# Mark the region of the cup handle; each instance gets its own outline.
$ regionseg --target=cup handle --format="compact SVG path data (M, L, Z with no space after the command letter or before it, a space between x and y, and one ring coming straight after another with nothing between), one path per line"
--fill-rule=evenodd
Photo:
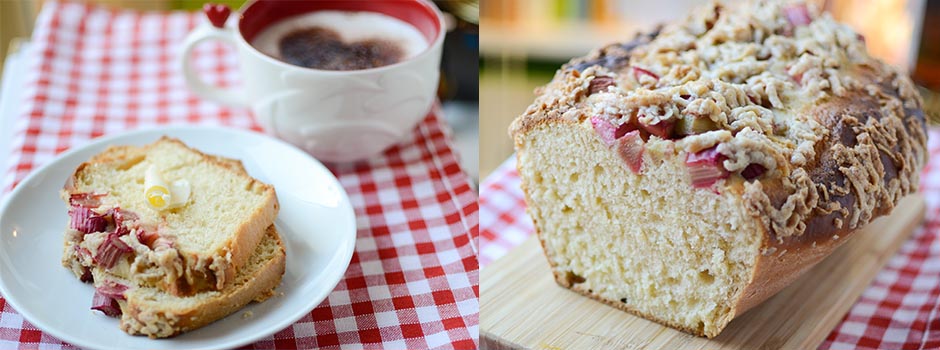
M248 107L245 91L241 88L223 88L216 86L210 85L200 79L198 74L194 71L190 57L195 46L204 41L211 40L218 40L233 46L237 46L235 39L233 29L222 26L218 27L211 23L206 22L200 25L185 38L179 60L185 80L189 88L199 96L227 105L241 107Z

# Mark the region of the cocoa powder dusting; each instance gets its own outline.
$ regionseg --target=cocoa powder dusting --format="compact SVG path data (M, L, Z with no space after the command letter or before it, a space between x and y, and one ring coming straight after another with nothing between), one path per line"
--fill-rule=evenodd
M292 32L284 36L279 43L281 59L288 63L309 68L328 70L356 70L372 68L393 64L401 61L404 57L404 51L395 43L384 40L372 39L348 43L344 42L335 31L320 27L313 27Z

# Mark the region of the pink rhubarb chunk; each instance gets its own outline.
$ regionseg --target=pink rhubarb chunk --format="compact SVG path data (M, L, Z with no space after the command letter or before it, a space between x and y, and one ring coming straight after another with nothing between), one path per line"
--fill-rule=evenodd
M121 283L109 280L105 280L101 285L96 288L97 293L116 299L122 300L126 300L124 293L129 287Z
M593 127L596 133L607 146L611 146L614 142L616 138L616 133L617 127L607 120L599 116L593 116L590 120Z
M120 308L119 304L116 299L104 294L103 294L96 290L96 291L93 297L91 309L101 311L106 315L110 317L118 317L122 315L122 312Z
M97 232L103 232L107 226L107 222L103 216L99 215L90 209L82 206L73 206L69 212L71 219L70 227L74 229L86 234Z
M589 84L588 95L592 95L599 92L605 92L611 86L616 85L612 77L602 76L598 76L593 78Z
M154 248L154 242L160 237L156 232L150 232L140 228L137 231L137 238L140 243L143 244L152 249Z
M645 75L650 77L657 81L659 80L659 76L652 72L648 70L642 68L636 67L632 67L633 73L635 78L638 82L641 81L641 77Z
M605 118L600 116L593 116L590 120L595 131L604 143L608 146L612 146L616 140L624 136L628 133L638 129L633 123L625 123L619 126L616 126Z
M717 151L717 145L710 148L696 153L690 153L687 155L686 164L688 168L693 187L698 188L709 188L719 180L729 177L729 172L725 170L722 164L726 157Z
M656 124L650 125L642 124L643 129L652 135L655 135L663 139L672 139L672 133L674 128L675 122L670 120L663 120Z
M69 204L73 206L79 206L89 208L97 208L100 204L100 198L106 195L105 194L87 193L74 193L70 195Z
M749 164L741 173L742 177L743 177L747 180L752 180L764 174L768 170L764 166L755 163L753 164Z
M797 27L806 25L812 22L808 9L805 3L801 3L784 8L784 13L789 23L794 26Z
M98 264L108 269L114 266L117 262L124 254L132 252L132 248L122 241L119 238L118 234L111 232L98 248L97 252L93 259Z
M645 144L638 129L628 132L622 137L617 140L617 152L628 168L635 174L639 174L643 164L643 153L645 149Z

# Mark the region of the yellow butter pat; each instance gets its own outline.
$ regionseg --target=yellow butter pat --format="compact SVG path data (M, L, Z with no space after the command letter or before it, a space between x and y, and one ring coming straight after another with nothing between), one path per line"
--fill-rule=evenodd
M183 205L188 201L190 194L190 186L188 181L184 179L180 179L168 185L161 173L155 166L151 165L147 168L145 175L144 188L144 195L147 205L158 211L178 207Z

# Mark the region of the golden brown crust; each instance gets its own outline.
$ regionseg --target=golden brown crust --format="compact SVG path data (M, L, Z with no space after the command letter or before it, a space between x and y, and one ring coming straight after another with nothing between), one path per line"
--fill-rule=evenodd
M849 240L845 238L822 240L814 245L793 245L785 249L775 250L770 254L759 255L755 262L750 283L746 284L744 290L740 293L733 309L735 317L742 314L775 294L787 286L811 268L830 254L837 248ZM777 242L765 230L762 234L766 244L772 245ZM844 234L848 236L857 230L852 230Z
M891 197L884 193L884 198L867 214L872 219L889 214L900 198L916 190L918 172L922 165L917 159L921 157L926 139L924 132L925 121L921 110L906 110L902 117L907 123L892 125L881 120L898 117L883 112L875 99L866 94L855 93L849 97L837 98L809 110L832 132L818 147L818 158L808 166L810 178L828 198L821 198L820 203L832 203L832 210L815 210L813 215L805 217L806 229L802 235L791 236L781 239L764 228L763 254L757 258L752 279L738 300L735 312L739 315L776 293L835 250L858 232L861 225L851 228L846 224L836 225L835 221L848 222L850 217L861 210L856 204L857 196L853 191L840 192L847 182L844 165L835 159L838 148L859 146L857 140L865 129L895 128L891 131L900 136L893 142L882 139L877 157L868 160L882 167L883 180L876 180L882 188L870 190L870 194L880 191L885 193L892 182L900 181L898 177L906 177L908 184ZM780 187L764 186L764 190L772 198L776 198L775 205L779 206L785 195ZM916 153L906 158L900 152L912 150ZM886 89L884 94L898 98L896 93ZM905 163L905 159L914 159L915 163Z
M777 250L790 250L799 246L816 245L836 237L845 238L872 219L889 214L900 199L917 189L919 171L924 162L926 142L925 124L922 111L918 109L886 110L885 105L890 104L866 93L854 92L845 97L837 97L809 109L805 112L816 117L830 132L816 147L817 158L810 161L804 168L813 187L815 208L801 219L805 228L801 234L782 237L773 233L768 224L764 227L771 231L772 243L767 246ZM761 183L761 188L769 203L763 203L758 199L746 196L757 215L766 215L767 208L782 208L789 193L774 179ZM903 103L898 92L882 86L881 97L899 104ZM860 172L866 173L863 179L849 177ZM861 203L860 197L867 197L867 203Z

